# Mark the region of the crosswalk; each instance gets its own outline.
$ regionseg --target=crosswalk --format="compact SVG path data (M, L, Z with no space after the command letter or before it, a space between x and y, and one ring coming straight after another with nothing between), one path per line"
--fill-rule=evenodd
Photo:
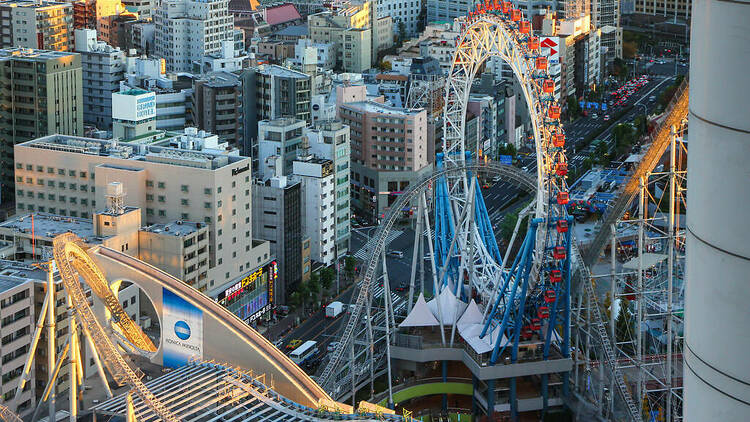
M370 254L374 249L374 245L377 238L370 238L364 246L354 253L355 258L362 260L366 260L370 258ZM386 245L394 240L404 233L402 230L393 229L389 232L387 236Z

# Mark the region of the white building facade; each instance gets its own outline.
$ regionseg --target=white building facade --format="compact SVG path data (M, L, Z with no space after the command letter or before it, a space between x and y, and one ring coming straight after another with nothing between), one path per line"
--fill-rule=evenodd
M234 41L234 18L228 11L228 0L211 0L205 1L183 0L161 0L157 6L154 14L155 32L155 56L166 59L166 70L177 72L191 72L195 63L201 64L204 56L220 53L221 48L221 41Z
M327 266L332 264L335 260L336 228L335 207L336 203L333 163L331 160L322 159L312 156L307 156L294 161L293 166L294 176L300 180L302 185L302 227L304 235L310 238L310 248L311 258Z

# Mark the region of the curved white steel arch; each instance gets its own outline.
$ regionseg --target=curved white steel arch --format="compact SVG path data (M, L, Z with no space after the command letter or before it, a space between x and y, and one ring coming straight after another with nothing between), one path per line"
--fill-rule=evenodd
M549 174L557 162L565 162L564 153L551 155L548 151L552 131L544 124L549 107L556 104L553 99L543 104L544 93L541 85L547 74L538 72L535 68L535 58L539 55L528 48L528 42L523 39L533 37L531 29L528 35L520 33L513 23L501 15L485 14L475 18L464 18L464 29L459 37L448 79L445 101L443 149L446 166L465 161L465 133L466 107L467 106L472 82L477 72L489 57L496 56L501 58L510 66L519 82L525 99L529 107L531 121L537 156L537 175L538 179L536 217L545 217L550 190L547 186L550 182ZM564 189L565 184L558 184L554 192ZM456 188L455 183L449 183L453 194ZM556 126L558 132L563 133L562 126Z

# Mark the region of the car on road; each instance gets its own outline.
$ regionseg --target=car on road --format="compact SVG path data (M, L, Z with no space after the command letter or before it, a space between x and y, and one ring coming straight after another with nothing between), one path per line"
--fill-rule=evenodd
M605 115L603 119L604 121L608 121L610 120L610 116L609 115Z
M332 341L334 342L329 343L327 347L327 352L334 352L340 343L337 341Z
M401 282L395 289L395 291L399 292L403 292L407 290L408 288L408 283L404 282Z
M293 339L286 345L286 349L291 351L292 350L296 349L298 347L303 343L301 339Z
M403 258L404 257L404 253L401 251L393 250L388 251L388 256L399 258Z

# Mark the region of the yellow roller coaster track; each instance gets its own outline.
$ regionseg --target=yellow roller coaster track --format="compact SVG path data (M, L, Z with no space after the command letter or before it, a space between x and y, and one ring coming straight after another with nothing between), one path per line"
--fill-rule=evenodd
M64 253L68 260L79 275L84 278L91 289L103 302L111 314L114 321L118 326L127 340L140 349L149 352L156 352L157 348L152 341L128 315L122 307L119 301L110 288L107 280L103 274L82 247L76 242L66 242L64 245Z
M148 389L137 374L125 361L116 347L94 315L79 281L79 274L96 294L106 292L104 296L110 295L114 297L101 271L80 245L82 240L70 232L56 237L53 241L53 253L66 291L73 303L73 309L87 335L91 338L97 351L102 358L103 362L116 382L121 385L126 384L132 387L141 399L164 421L173 422L179 421ZM145 337L138 327L125 315L117 322L129 340ZM153 344L149 339L147 344L141 340L135 340L133 345L142 344L145 350L149 343L155 351ZM136 327L140 334L135 335L132 331L128 333L128 327ZM131 326L126 324L124 329L122 324L125 319L130 321Z

